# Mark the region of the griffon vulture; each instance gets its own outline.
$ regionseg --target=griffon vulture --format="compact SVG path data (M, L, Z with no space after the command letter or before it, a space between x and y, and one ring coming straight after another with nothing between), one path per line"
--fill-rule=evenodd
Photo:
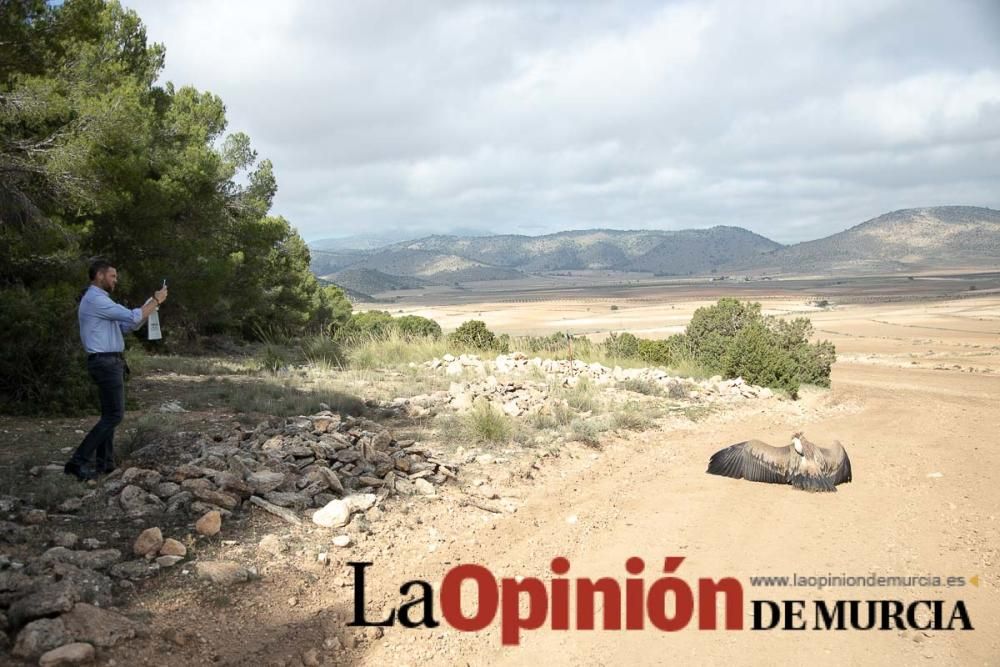
M852 481L851 463L843 446L836 440L830 448L819 447L805 438L800 431L793 435L791 444L784 447L775 447L758 440L750 440L732 445L715 453L710 460L707 473L751 481L781 484L790 484L796 488L814 492L835 492L835 485Z

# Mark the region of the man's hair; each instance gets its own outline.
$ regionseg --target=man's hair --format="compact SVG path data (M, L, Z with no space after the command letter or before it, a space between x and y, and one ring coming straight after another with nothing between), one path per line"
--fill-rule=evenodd
M92 261L89 267L89 278L92 282L96 278L98 273L102 272L110 268L114 268L112 264L105 259L99 258Z

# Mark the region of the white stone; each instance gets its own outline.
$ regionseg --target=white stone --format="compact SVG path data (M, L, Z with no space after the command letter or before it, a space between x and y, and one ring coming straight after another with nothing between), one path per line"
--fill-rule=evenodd
M312 521L317 525L329 528L345 526L349 522L351 514L351 508L344 500L336 499L331 501L313 514Z

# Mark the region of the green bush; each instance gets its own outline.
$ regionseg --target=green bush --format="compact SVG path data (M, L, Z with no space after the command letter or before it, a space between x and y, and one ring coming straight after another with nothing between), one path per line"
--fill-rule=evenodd
M505 354L509 352L510 338L506 336L497 337L493 332L488 329L483 321L477 320L470 320L465 322L449 335L448 339L451 344L462 347L494 352Z
M699 309L695 312L684 339L676 341L675 350L685 350L700 366L730 378L740 376L751 383L784 390L795 396L802 382L829 387L831 367L835 359L835 346L826 340L811 345L808 340L813 330L808 318L798 318L788 321L762 316L760 303L744 303L732 298L723 298L714 306Z
M514 339L510 344L511 349L530 354L543 354L548 357L559 359L568 358L571 354L575 358L590 357L594 349L594 345L587 337L575 337L562 332L556 332L547 336L525 336Z
M794 360L779 344L772 331L762 322L752 322L739 331L730 343L717 367L726 378L741 377L748 383L785 390L794 395L798 390L800 382Z
M619 334L615 332L611 332L605 341L605 348L608 354L613 357L628 358L632 358L638 356L639 344L639 339L634 335L627 332Z
M643 339L638 341L637 350L637 356L652 365L663 366L672 366L674 357L671 351L671 343L667 340L649 340Z
M93 412L97 405L96 391L87 374L84 353L80 343L77 314L78 289L68 286L30 290L20 287L0 288L0 327L5 341L0 348L0 412L20 414L54 413L67 415Z
M336 331L335 340L342 341L362 340L369 338L386 336L393 328L393 319L390 313L383 311L366 311L352 313L347 322Z
M442 330L439 324L434 320L420 316L414 315L406 315L394 319L393 324L399 332L404 338L428 338L436 339L440 338L442 334Z
M732 298L722 298L713 306L696 309L686 330L686 342L691 353L706 366L718 368L736 336L747 326L754 322L763 321L760 303L745 303Z
M434 320L414 315L408 315L394 318L388 311L366 311L352 314L343 326L337 329L335 339L340 342L354 342L365 341L375 338L384 338L396 334L405 339L429 338L436 339L440 337L442 332L439 324Z
M470 412L464 416L464 429L468 438L476 443L503 443L510 439L513 429L512 421L489 401L478 401Z

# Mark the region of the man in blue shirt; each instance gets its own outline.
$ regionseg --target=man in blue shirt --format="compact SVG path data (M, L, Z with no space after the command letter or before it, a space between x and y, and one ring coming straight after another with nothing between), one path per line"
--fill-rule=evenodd
M102 417L86 436L65 466L65 472L85 481L114 470L113 438L115 429L124 417L125 404L124 383L125 368L123 334L138 328L145 320L167 297L168 290L165 285L140 308L128 309L114 302L110 296L117 283L117 269L105 260L96 260L90 265L89 272L91 283L81 299L78 314L81 340L87 354L87 370L98 387ZM91 457L96 457L96 468L89 467Z

